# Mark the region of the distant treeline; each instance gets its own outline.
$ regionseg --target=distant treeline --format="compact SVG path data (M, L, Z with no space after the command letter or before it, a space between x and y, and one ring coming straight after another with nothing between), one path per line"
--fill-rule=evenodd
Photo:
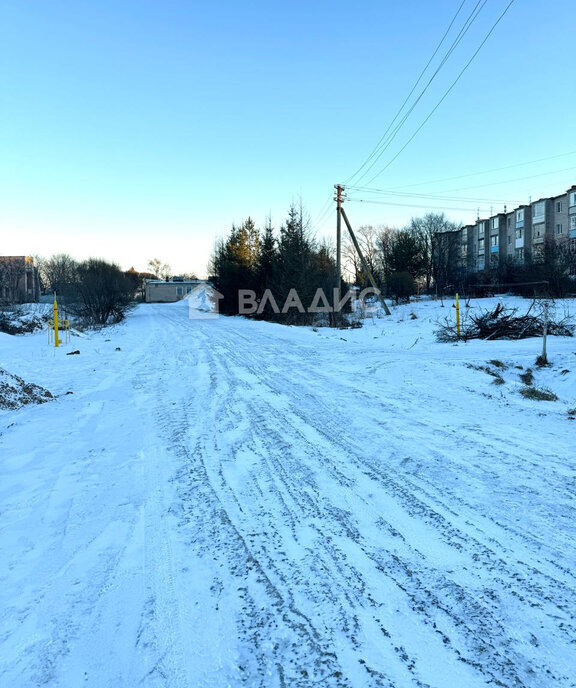
M459 225L447 219L444 214L429 213L419 218L413 218L405 228L397 229L387 227L359 226L356 235L367 265L378 287L387 298L406 301L415 293L481 295L484 291L502 288L522 294L544 293L554 296L563 296L574 289L574 283L568 275L575 273L576 254L568 245L546 240L537 257L527 253L523 264L504 257L481 272L469 271L467 250ZM317 241L312 235L300 206L292 205L285 220L276 235L270 219L261 230L250 217L239 226L233 226L227 236L216 243L209 270L215 286L223 296L220 306L221 313L238 314L241 300L238 292L249 289L258 296L258 311L252 316L288 323L309 323L314 321L316 314L302 313L294 308L281 312L283 306L294 292L305 307L313 302L318 289L322 289L329 303L333 304L333 290L337 283L335 252L333 245ZM362 289L370 287L366 271L351 241L343 234L342 268L352 284ZM264 297L267 291L274 296L274 305ZM341 281L342 294L346 293L348 285Z

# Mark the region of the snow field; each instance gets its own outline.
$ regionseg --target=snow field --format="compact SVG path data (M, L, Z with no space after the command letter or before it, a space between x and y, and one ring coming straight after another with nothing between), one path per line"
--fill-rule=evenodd
M20 338L0 335L0 366L53 392L56 401L0 413L0 684L13 686L103 687L138 686L426 686L440 688L576 686L575 629L574 500L576 482L573 420L568 412L576 407L576 345L572 338L549 338L550 368L535 369L539 340L436 344L433 334L438 317L454 314L450 304L423 301L393 309L391 318L369 320L361 330L298 329L237 318L189 320L186 304L142 305L120 326L78 337L57 352L47 346L45 332ZM536 387L549 387L560 397L555 403L522 398L519 374L531 366ZM488 307L494 300L472 301L473 308ZM502 385L478 366L501 374Z

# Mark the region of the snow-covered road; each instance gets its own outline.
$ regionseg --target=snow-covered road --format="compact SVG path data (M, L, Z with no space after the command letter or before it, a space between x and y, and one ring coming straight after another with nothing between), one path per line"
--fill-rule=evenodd
M466 366L496 357L526 366L534 361L534 341L452 346L432 343L424 306L419 320L394 322L398 337L384 333L384 322L349 333L290 328L240 319L190 320L183 304L140 306L123 326L72 342L80 356L55 355L38 336L1 341L4 367L59 394L57 401L0 415L0 686L79 688L246 686L297 686L477 688L483 686L546 688L576 686L575 453L572 422L548 402L527 402L512 390L514 381L495 388L489 375ZM573 342L559 339L561 367L576 367ZM572 371L561 376L567 391L576 392Z

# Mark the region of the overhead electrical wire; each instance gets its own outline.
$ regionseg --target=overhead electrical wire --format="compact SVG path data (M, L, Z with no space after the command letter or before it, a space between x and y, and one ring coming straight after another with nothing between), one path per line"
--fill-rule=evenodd
M360 174L356 182L358 185L375 166L394 139L445 63L463 38L486 4L488 0L478 0L438 66L410 108L402 115L402 112L440 49L463 8L466 0L463 0L457 10L448 27L426 65L421 72L409 93L376 146L364 162L344 183L347 190L368 193L380 193L392 195L391 190L375 190L365 187L347 185ZM478 47L436 104L402 147L366 184L368 186L390 166L414 139L458 83L511 7L515 0L510 0L488 31ZM324 223L329 213L332 199L328 199L313 224L318 225ZM350 198L350 202L363 202L412 207L430 207L384 201ZM466 189L457 189L433 194L396 194L439 200L444 200L439 194L455 192ZM444 197L447 201L457 201L472 202L472 199ZM499 169L506 169L531 163L520 163ZM486 172L458 176L453 179L487 173ZM451 208L456 211L469 212L468 208ZM487 184L469 188L478 188L494 185ZM476 201L485 203L486 199L474 199ZM425 182L407 186L425 185ZM539 159L541 161L561 156ZM507 203L517 203L508 199ZM394 125L401 116L400 122ZM447 181L453 178L449 178L441 181ZM500 203L492 200L491 203Z
M312 228L320 227L325 220L328 216L330 212L332 212L333 208L332 204L334 200L331 195L324 204L319 212L315 218L311 223Z
M548 172L509 180L502 180L481 185L465 187L428 194L424 194L377 189L365 187L350 187L346 189L350 194L359 193L368 193L384 195L388 195L394 198L407 198L426 199L451 202L478 203L494 205L500 204L521 205L522 201L510 199L490 199L444 196L439 194L445 193L456 192L492 186L546 176L576 170L576 166ZM433 209L433 206L428 206L395 202L386 200L364 199L358 199L353 195L348 198L348 202L355 202L370 203L383 205ZM477 208L450 208L443 206L436 206L436 209L468 211L477 210Z
M472 190L544 177L561 173L575 171L576 167L568 167L516 178L457 188L433 192L427 194L415 193L400 190L420 186L429 185L447 181L458 180L530 165L576 155L576 150L505 166L426 182L421 182L385 189L376 189L368 187L352 186L346 186L347 193L352 194L349 200L358 200L353 197L353 193L365 193L416 198L429 198L433 200L451 200L467 202L489 203L495 205L500 203L521 205L523 201L512 199L505 199L461 198L442 196L442 194L455 193L462 191ZM331 207L332 200L331 197L313 225L321 225ZM409 206L413 207L425 207L423 206Z
M418 208L444 210L448 210L466 212L476 212L480 209L477 207L472 208L470 207L467 208L459 207L436 206L402 203L397 203L385 201L379 201L371 199L357 199L353 198L348 201L354 203L364 203L382 205L402 207Z
M393 126L424 76L448 35L467 0L463 0L457 10L431 56L423 69L382 137L366 160L356 172L348 178L347 182L359 173L370 161L377 154L376 162L384 150L380 151L382 145L385 141L388 133ZM395 130L394 136L426 91L447 60L464 36L488 0L478 0L463 25L438 67L422 91L416 101ZM322 224L330 211L332 200L331 196L325 203L312 223L313 228ZM372 170L372 164L367 171ZM477 7L482 3L480 9Z
M483 188L520 181L524 181L530 179L553 175L576 170L575 166L552 171L511 179L487 183L479 185L470 186L453 189L438 191L439 194L446 193L453 193L466 190Z
M378 161L389 147L407 120L451 55L464 37L486 4L488 0L478 0L476 4L468 16L465 22L438 66L416 99L390 134L386 136L402 110L406 102L402 105L391 124L373 152L370 157L374 159L356 181L359 182L374 168ZM449 27L451 27L462 6L461 5ZM355 175L354 175L347 180L348 183ZM416 90L413 88L410 95Z
M526 166L555 159L572 155L576 155L576 150L568 152L524 162L486 170L459 175L442 179L413 183L394 187L390 187L390 190L405 189L420 186L428 186L433 184L456 180L501 171L518 167Z
M378 151L381 145L384 141L388 133L398 118L426 72L443 43L452 27L464 5L467 0L462 0L462 2L457 10L443 36L423 69L400 107L384 133L368 157L360 167L344 182L347 183L355 177L370 161Z
M348 193L365 193L385 195L395 197L431 199L432 200L439 200L488 203L494 204L505 203L520 203L520 201L509 199L473 198L466 197L444 196L432 193L428 194L395 191L369 188L355 187L347 187Z
M455 79L438 102L419 126L398 152L389 160L387 164L368 181L366 185L369 185L392 164L413 140L429 120L456 85L491 36L495 29L511 7L515 0L510 0L505 8L493 24L479 46L468 61Z

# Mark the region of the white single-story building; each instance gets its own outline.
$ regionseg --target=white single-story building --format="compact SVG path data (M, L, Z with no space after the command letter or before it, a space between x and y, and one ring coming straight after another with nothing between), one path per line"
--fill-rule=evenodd
M206 280L194 279L187 279L174 277L169 280L162 280L150 279L146 280L145 299L147 303L166 303L179 301L191 293L198 285L210 283Z

